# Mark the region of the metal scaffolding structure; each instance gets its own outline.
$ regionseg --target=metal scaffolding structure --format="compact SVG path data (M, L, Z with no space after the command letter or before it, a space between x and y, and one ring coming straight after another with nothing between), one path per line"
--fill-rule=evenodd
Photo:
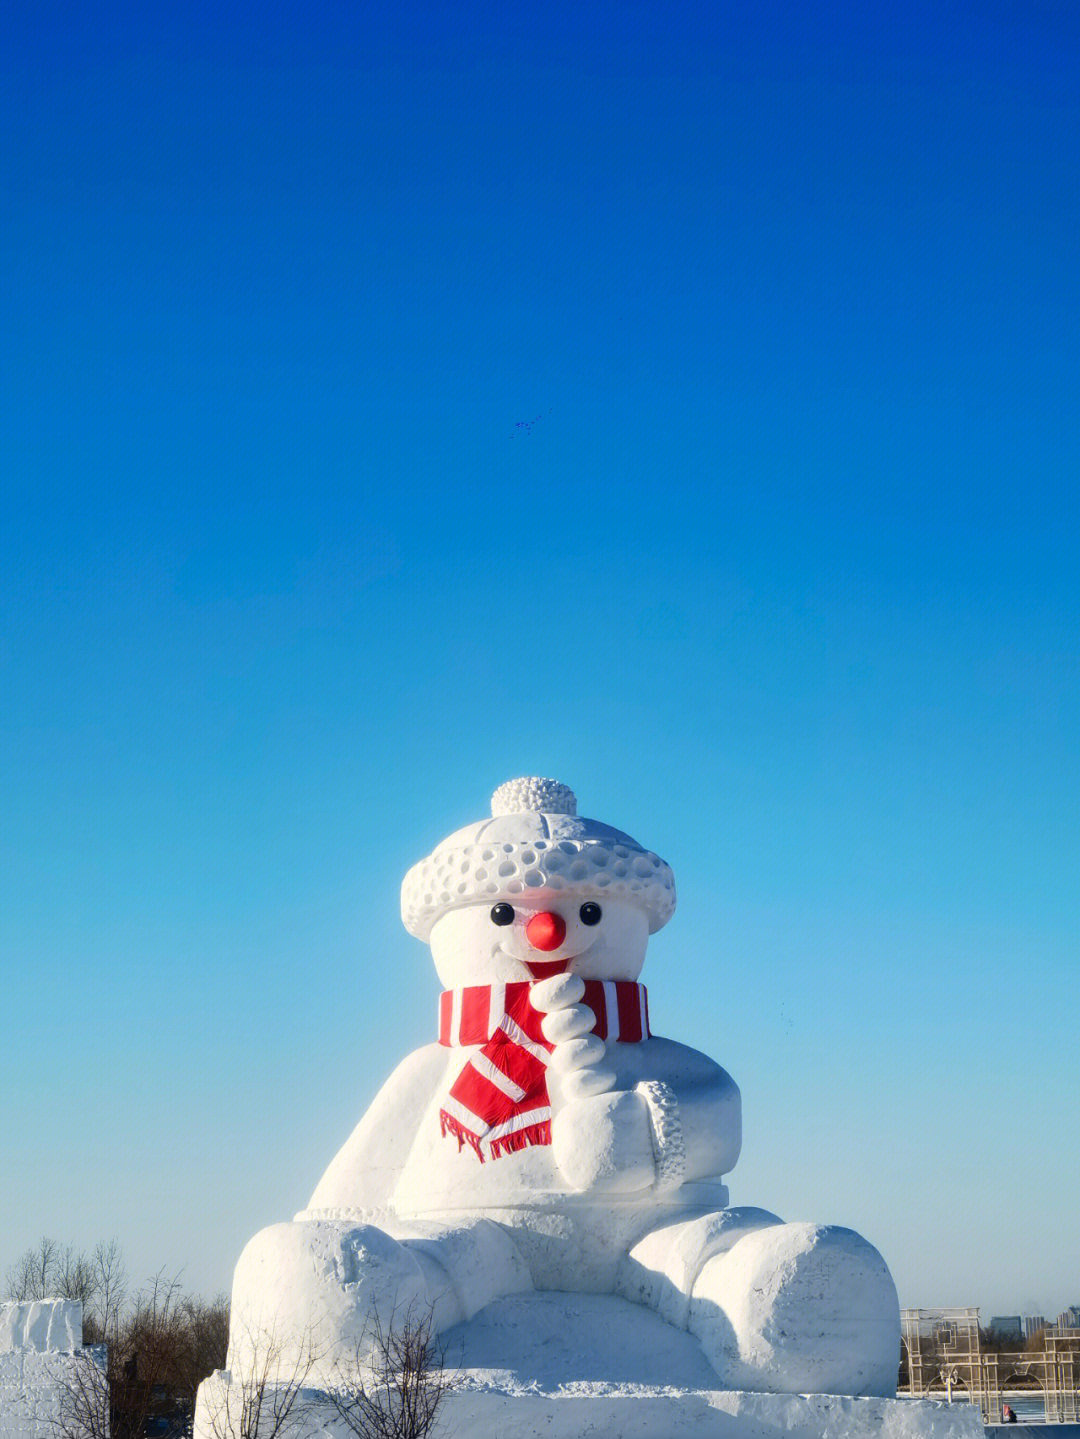
M1054 1329L1043 1332L1042 1348L1007 1350L984 1346L980 1332L978 1307L901 1310L902 1334L901 1395L942 1397L951 1402L969 1402L978 1405L985 1423L1000 1421L1002 1405L1014 1397L1037 1395L1043 1400L1046 1422L1080 1422L1080 1329Z

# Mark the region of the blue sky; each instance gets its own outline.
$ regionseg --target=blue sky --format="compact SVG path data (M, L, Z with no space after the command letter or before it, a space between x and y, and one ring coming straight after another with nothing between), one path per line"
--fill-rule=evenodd
M397 891L404 871L516 773L550 774L575 787L584 812L627 829L674 865L681 906L646 967L656 1027L719 1058L743 1086L746 1141L733 1199L862 1229L890 1259L904 1303L1058 1308L1080 1300L1080 1242L1065 1219L1077 1191L1078 430L1076 349L1080 26L1070 5L977 4L793 6L269 7L254 28L240 7L23 7L0 64L3 158L0 652L3 668L0 1272L43 1231L82 1244L116 1234L136 1275L180 1267L193 1288L223 1288L246 1237L296 1210L396 1059L431 1037L437 984L426 950L400 928Z

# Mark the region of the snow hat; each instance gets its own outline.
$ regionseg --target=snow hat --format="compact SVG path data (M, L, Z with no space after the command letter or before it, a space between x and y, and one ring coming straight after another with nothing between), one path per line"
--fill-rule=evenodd
M650 933L656 933L672 916L676 904L673 872L663 860L617 829L577 815L577 798L567 786L547 778L523 777L503 783L491 796L492 817L457 830L407 873L402 886L401 907L404 926L416 937L426 941L437 918L451 909L483 901L493 904L544 889L593 897L610 894L639 905L648 915Z

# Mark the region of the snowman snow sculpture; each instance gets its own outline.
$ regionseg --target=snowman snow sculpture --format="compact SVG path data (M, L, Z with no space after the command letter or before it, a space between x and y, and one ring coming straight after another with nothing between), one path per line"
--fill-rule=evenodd
M253 1336L273 1331L286 1369L298 1344L313 1343L319 1357L311 1380L330 1382L334 1364L363 1354L373 1311L384 1323L420 1304L440 1331L469 1319L494 1301L533 1291L579 1291L634 1300L696 1337L722 1389L883 1396L895 1393L899 1346L898 1297L878 1251L849 1229L784 1222L765 1210L729 1207L723 1178L737 1162L741 1140L740 1092L723 1068L696 1051L651 1033L646 990L639 982L649 936L668 923L676 903L669 865L617 829L577 815L575 795L561 783L535 777L512 780L494 792L491 818L456 831L407 874L401 895L405 928L429 945L442 985L437 1039L401 1062L321 1179L305 1211L256 1235L242 1254L235 1274L229 1370L254 1364Z

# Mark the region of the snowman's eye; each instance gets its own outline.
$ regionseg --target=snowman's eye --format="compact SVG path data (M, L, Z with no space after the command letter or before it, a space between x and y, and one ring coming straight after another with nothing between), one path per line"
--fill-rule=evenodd
M515 917L515 913L513 907L506 903L499 903L494 906L490 913L490 917L493 923L500 926L504 926L512 923Z
M600 922L602 915L601 907L597 903L590 902L581 906L579 912L579 916L582 923L588 926L593 926Z

